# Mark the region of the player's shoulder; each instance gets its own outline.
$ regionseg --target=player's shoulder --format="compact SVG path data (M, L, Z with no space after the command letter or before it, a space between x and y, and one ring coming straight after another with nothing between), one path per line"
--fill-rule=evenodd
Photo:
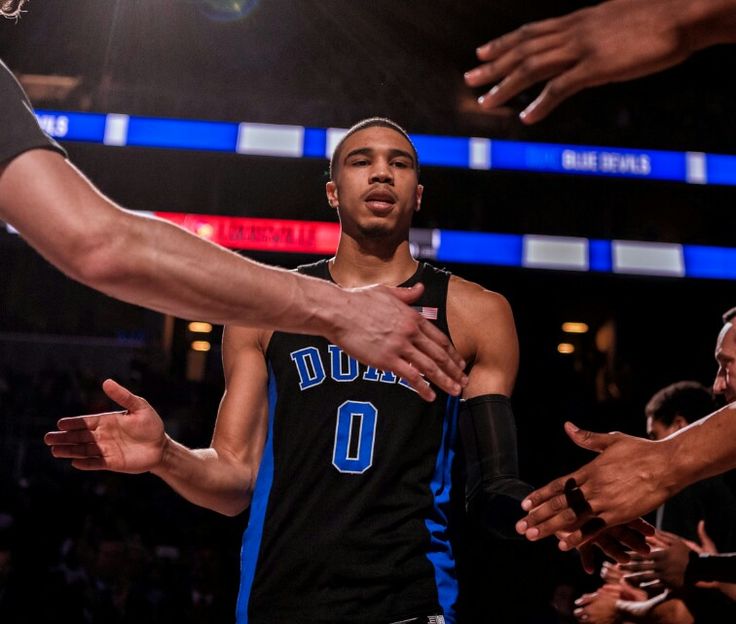
M248 327L237 325L225 325L223 333L223 349L229 351L238 351L242 349L246 349L259 348L265 352L266 346L270 337L273 332L265 329Z
M474 313L481 313L499 315L511 314L511 307L507 299L502 294L488 289L479 284L451 274L448 287L448 304Z

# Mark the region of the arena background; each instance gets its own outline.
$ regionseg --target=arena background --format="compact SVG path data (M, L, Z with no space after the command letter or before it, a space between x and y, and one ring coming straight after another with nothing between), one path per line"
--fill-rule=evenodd
M474 106L475 93L463 85L462 72L474 66L474 47L528 21L561 14L585 5L580 2L399 1L237 0L32 0L20 22L0 22L0 56L22 80L38 109L122 114L134 116L343 128L364 117L385 114L417 134L729 155L736 150L736 125L733 121L735 50L724 46L699 53L679 67L645 79L593 89L575 97L534 127L521 126L514 115L535 93L525 93L508 109L488 115ZM59 417L109 408L98 386L109 375L129 384L158 408L172 434L190 445L207 445L222 388L217 327L207 336L191 333L186 322L118 303L65 278L4 228L0 236L0 556L13 554L0 577L0 621L15 621L168 622L232 621L240 539L246 516L228 520L186 504L153 477L77 473L51 458L40 440ZM644 434L643 404L662 385L686 378L710 384L715 372L713 349L722 311L736 304L733 280L535 269L440 261L448 269L506 295L514 308L521 345L521 368L514 398L523 476L538 486L589 458L565 439L561 424L568 419L588 428ZM416 228L734 247L734 188L726 185L426 165L421 173L426 193ZM95 142L63 141L72 159L104 192L126 207L138 210L334 223L323 196L327 160L319 158L280 158L209 151L106 146ZM575 556L558 554L553 544L501 543L468 526L462 571L466 579L463 601L472 622L567 622L549 606L596 584L581 572ZM310 254L253 251L250 256L289 268L317 258ZM588 333L565 336L560 326L569 320L587 323ZM209 352L191 351L194 339L210 341ZM572 343L574 354L558 353L560 342Z

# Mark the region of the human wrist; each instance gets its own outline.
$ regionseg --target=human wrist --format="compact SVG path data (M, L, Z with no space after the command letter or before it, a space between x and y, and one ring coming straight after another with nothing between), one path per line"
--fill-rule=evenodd
M681 35L685 49L691 53L715 44L736 42L736 0L678 0L679 6L673 8L672 14L678 22L678 31Z
M174 441L170 438L168 434L164 433L158 462L147 471L154 475L162 478L171 469Z

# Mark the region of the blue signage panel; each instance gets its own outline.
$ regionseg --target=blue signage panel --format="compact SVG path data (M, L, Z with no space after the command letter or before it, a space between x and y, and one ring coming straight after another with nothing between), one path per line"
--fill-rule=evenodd
M152 147L235 152L237 143L239 124L236 123L165 119L141 117L129 117L127 146Z
M69 112L42 110L36 110L36 116L40 125L44 131L55 139L92 142L103 142L105 132L106 114Z

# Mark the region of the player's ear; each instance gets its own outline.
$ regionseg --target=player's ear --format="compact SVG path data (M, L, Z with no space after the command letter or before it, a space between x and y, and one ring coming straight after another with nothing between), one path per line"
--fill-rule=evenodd
M424 189L423 185L419 184L417 185L416 194L416 202L415 211L418 212L421 208L421 203Z
M326 194L329 205L336 210L339 206L338 193L337 187L334 181L330 181L326 183Z

